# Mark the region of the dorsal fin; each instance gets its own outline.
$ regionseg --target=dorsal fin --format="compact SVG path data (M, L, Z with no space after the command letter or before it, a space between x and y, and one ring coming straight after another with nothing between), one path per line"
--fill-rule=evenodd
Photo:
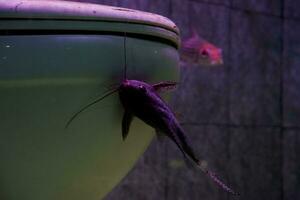
M191 38L198 38L199 40L199 36L198 32L195 27L193 27L191 28L192 34Z
M174 87L175 89L178 83L177 82L169 81L163 81L165 82L160 82L156 84L153 84L152 86L155 90L156 91L158 92L162 92L174 89Z

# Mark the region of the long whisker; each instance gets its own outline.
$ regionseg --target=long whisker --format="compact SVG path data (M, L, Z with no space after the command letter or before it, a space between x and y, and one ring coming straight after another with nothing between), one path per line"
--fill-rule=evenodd
M119 87L116 88L108 91L101 96L96 99L82 108L71 117L67 123L65 127L66 128L70 127L69 126L76 117L85 110L91 106L102 100L112 94L118 91L119 89Z

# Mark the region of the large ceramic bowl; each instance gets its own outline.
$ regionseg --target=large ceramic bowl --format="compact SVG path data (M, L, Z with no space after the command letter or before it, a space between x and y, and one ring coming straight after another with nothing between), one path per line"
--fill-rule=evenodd
M130 133L126 141L122 142L121 131L121 120L123 112L117 94L113 95L82 113L66 130L65 124L75 112L105 91L114 84L120 83L124 73L124 31L127 36L126 46L127 58L127 79L141 79L151 83L166 80L176 80L178 71L178 30L170 20L158 15L120 8L88 4L54 1L32 1L0 0L0 150L0 200L99 200L117 184L128 172L147 147L154 135L154 131L138 119L134 120Z

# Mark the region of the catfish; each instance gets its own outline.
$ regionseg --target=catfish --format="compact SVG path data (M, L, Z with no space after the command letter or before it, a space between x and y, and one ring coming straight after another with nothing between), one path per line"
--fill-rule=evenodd
M157 92L165 89L166 88L173 88L177 83L163 82L152 85L150 85L144 82L136 80L125 80L119 88L119 97L125 111L124 112L122 123L122 134L123 140L125 140L129 132L130 125L134 117L137 117L156 130L157 133L163 133L174 142L182 153L185 159L188 157L207 175L224 190L234 195L239 195L225 184L211 171L206 169L205 163L197 158L192 147L189 143L185 133L176 118L175 115L164 100L159 96Z
M84 107L80 110L68 121L67 126L82 112L89 107L115 92L118 92L120 101L124 108L124 112L122 122L122 137L124 141L128 135L130 129L130 125L135 116L136 117L155 129L157 133L163 133L174 142L182 153L185 159L189 158L206 174L224 190L234 195L239 195L225 184L212 172L206 168L205 163L197 158L180 124L177 120L174 114L165 101L159 96L158 92L170 89L176 87L177 83L172 81L162 82L151 85L145 82L137 80L129 80L125 79L118 88L108 92L94 101Z

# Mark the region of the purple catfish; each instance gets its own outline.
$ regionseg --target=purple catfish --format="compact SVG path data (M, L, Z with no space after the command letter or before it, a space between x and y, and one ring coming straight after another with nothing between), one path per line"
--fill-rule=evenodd
M67 126L75 119L77 115L87 108L108 96L118 91L120 100L125 110L122 121L122 136L124 141L129 133L130 125L134 117L137 117L152 127L158 132L167 135L178 147L183 154L185 158L189 158L205 173L224 190L232 194L237 195L234 191L217 178L215 174L206 169L204 162L201 162L196 156L184 132L172 111L164 101L158 94L157 92L175 87L177 83L173 82L162 82L153 85L137 80L124 80L119 87L107 93L84 107L71 118L67 124Z
M237 195L237 193L227 186L220 180L216 176L215 174L208 170L206 168L203 162L200 161L196 156L184 132L171 109L168 106L156 92L167 88L174 87L177 83L167 82L162 82L157 84L151 85L141 81L135 80L125 80L122 84L119 89L119 94L120 100L125 110L122 122L122 135L124 140L128 134L130 125L130 124L134 116L138 117L140 119L152 127L158 132L166 134L178 147L183 154L185 158L188 157L194 161L197 166L217 183L222 188L228 192L232 194Z

